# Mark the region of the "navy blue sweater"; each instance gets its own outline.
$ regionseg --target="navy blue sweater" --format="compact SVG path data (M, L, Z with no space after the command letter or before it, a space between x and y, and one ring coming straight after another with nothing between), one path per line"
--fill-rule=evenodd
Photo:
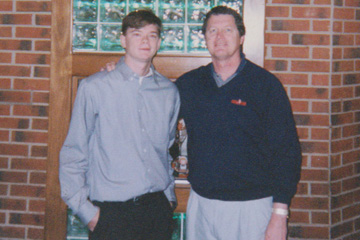
M296 191L296 187L300 177L301 161L301 152L292 111L288 97L280 81L271 73L247 60L244 67L235 78L220 88L216 84L212 74L211 64L198 68L183 75L175 82L180 92L181 104L180 117L184 118L187 127L188 137L189 180L193 189L201 196L211 199L218 199L228 201L239 201L250 200L273 196L275 202L289 204Z

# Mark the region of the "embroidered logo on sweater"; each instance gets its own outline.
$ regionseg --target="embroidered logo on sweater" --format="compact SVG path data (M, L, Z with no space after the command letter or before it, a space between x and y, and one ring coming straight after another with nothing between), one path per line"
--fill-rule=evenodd
M247 103L246 102L241 100L242 99L237 99L239 100L231 100L231 103L237 105L242 106L246 106Z

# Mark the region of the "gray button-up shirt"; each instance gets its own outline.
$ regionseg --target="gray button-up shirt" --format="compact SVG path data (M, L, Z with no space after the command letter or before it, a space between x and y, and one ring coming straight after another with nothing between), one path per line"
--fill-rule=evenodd
M60 172L61 194L63 199L74 212L86 224L94 217L98 209L89 200L106 201L124 201L149 192L164 191L170 201L175 201L174 186L174 180L172 176L171 159L168 150L174 140L180 101L177 88L173 83L152 68L152 74L142 77L133 72L125 63L123 58L121 58L114 71L97 73L81 81L75 102L68 134L60 153Z

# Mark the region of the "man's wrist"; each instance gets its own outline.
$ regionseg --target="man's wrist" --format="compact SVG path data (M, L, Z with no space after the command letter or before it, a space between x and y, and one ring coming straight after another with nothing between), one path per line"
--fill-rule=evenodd
M275 214L283 216L288 216L289 214L289 213L288 209L278 208L272 208L272 212Z

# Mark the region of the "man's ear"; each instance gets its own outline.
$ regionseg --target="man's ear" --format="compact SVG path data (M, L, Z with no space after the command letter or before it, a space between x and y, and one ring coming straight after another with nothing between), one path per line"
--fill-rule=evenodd
M160 48L161 44L161 38L159 38L157 45L157 52Z
M124 35L122 33L120 36L121 45L125 50L126 46L126 40Z

